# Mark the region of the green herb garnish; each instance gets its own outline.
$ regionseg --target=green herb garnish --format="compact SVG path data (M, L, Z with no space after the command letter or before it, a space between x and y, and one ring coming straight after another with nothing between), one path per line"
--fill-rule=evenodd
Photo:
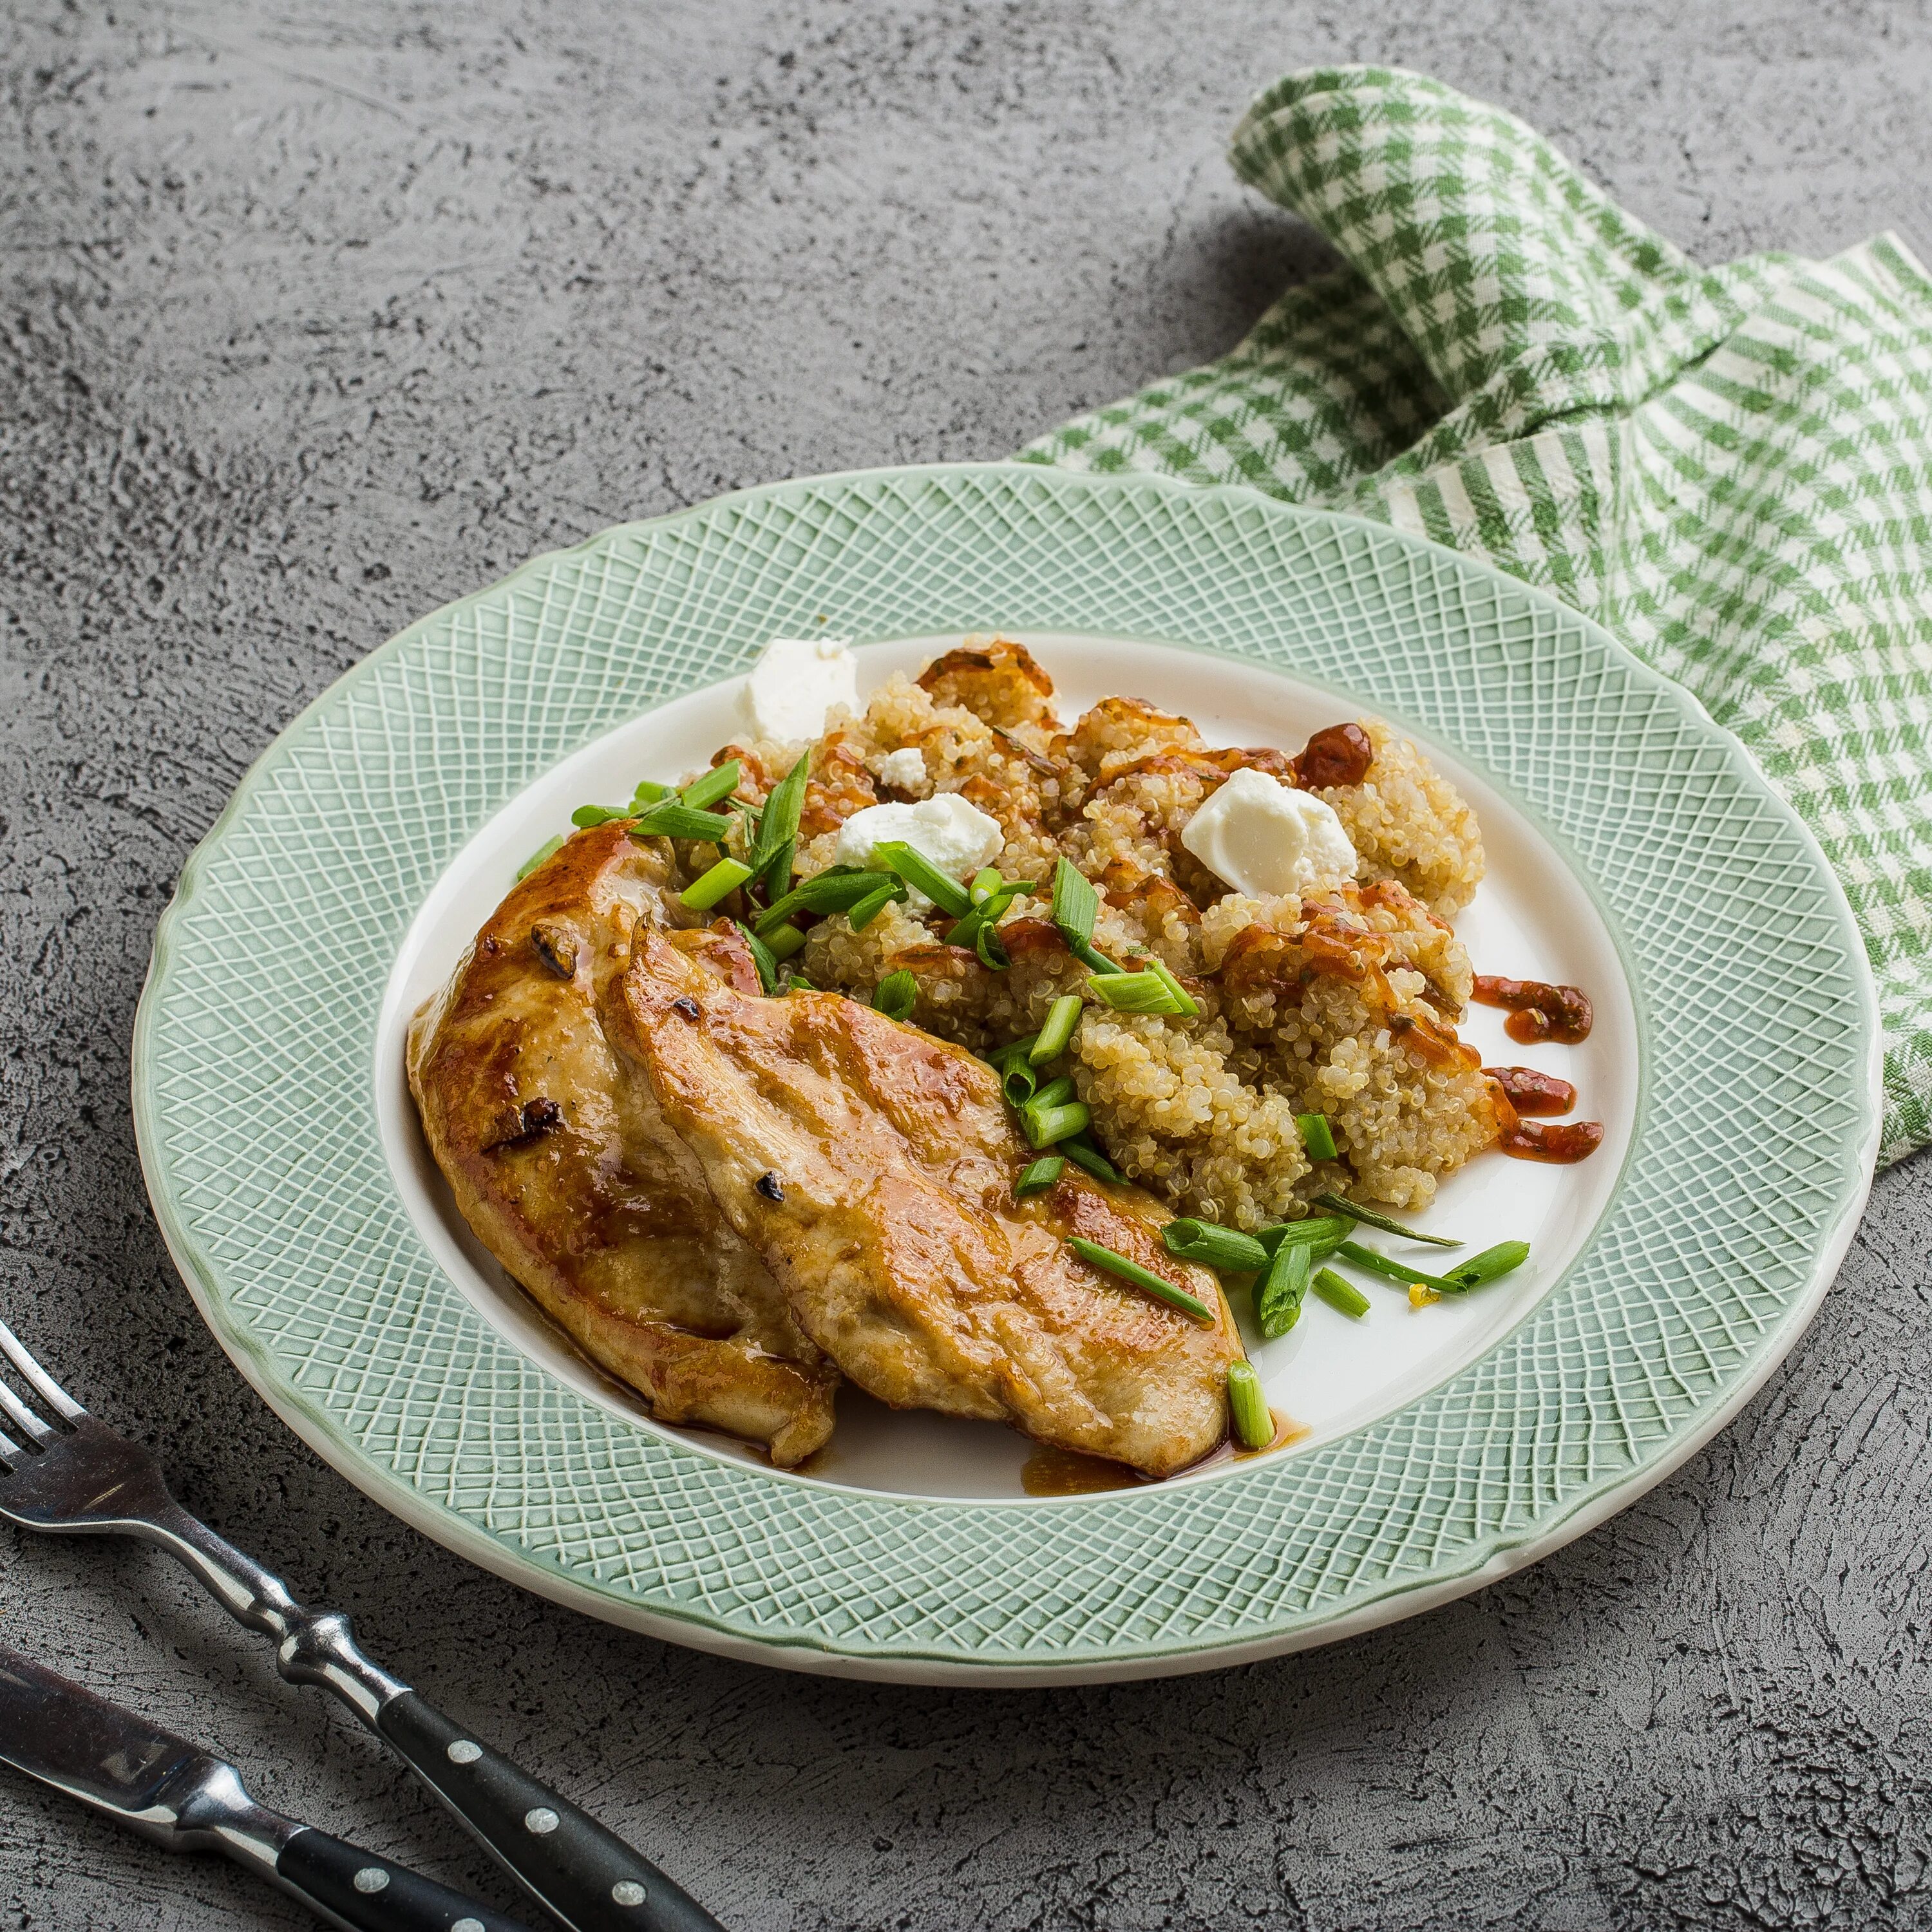
M1360 1319L1369 1312L1371 1304L1354 1286L1330 1269L1323 1268L1316 1273L1310 1285L1313 1292L1324 1302L1350 1318Z
M800 817L809 776L810 752L802 756L767 797L759 821L758 834L750 858L755 877L763 882L768 898L776 898L790 887Z
M1057 862L1054 878L1050 916L1070 952L1096 975L1118 975L1123 970L1092 946L1091 936L1100 907L1099 893L1090 883L1064 854Z
M1334 1251L1342 1258L1368 1271L1402 1285L1418 1285L1444 1295L1458 1295L1468 1292L1474 1283L1456 1281L1453 1276L1441 1276L1417 1270L1352 1240L1343 1240Z
M1087 983L1096 998L1115 1010L1135 1014L1179 1016L1199 1011L1198 1006L1166 977L1152 970L1128 973L1115 969L1106 975L1096 975Z
M903 841L887 841L875 845L871 856L876 863L884 866L913 887L922 892L934 904L956 919L962 918L973 908L967 890L938 869L924 854Z
M1112 1250L1077 1237L1067 1237L1067 1245L1078 1256L1097 1268L1130 1282L1210 1325L1215 1319L1213 1310L1192 1294Z
M882 872L836 868L814 876L774 899L756 923L761 933L769 932L801 910L822 914L848 910L883 891L889 896L903 896L904 889L892 874Z
M680 895L680 902L690 910L704 910L712 908L752 876L750 866L728 856L716 862Z
M1058 1154L1043 1156L1029 1163L1016 1178L1012 1190L1016 1198L1024 1198L1027 1195L1051 1186L1058 1183L1066 1167L1065 1158Z
M749 927L741 922L736 922L738 931L743 937L754 964L764 993L775 996L780 990L778 962L771 947Z
M775 958L781 961L790 958L802 947L806 942L806 935L798 927L786 923L780 925L768 933L758 935L766 946Z
M652 806L636 818L632 829L633 836L640 838L658 835L682 841L704 841L724 846L731 821L728 817L693 809L673 800Z
M1274 1438L1275 1425L1260 1378L1251 1364L1244 1359L1231 1364L1227 1376L1227 1390L1232 1432L1242 1448L1252 1451L1266 1449Z
M1298 1322L1312 1273L1312 1259L1309 1243L1284 1241L1276 1248L1264 1274L1257 1278L1255 1286L1256 1313L1264 1339L1274 1340L1288 1333Z
M1318 1112L1297 1114L1297 1123L1305 1150L1316 1160L1333 1160L1337 1158L1338 1150L1330 1123L1325 1116Z
M1068 1048L1082 1016L1084 1004L1078 995L1069 994L1056 998L1028 1057L1034 1065L1042 1065L1058 1057Z
M1363 1207L1339 1193L1328 1192L1314 1197L1316 1204L1360 1223L1411 1240L1450 1249L1465 1244L1461 1241L1417 1231L1376 1210Z
M546 841L520 867L515 876L518 881L525 879L562 848L566 842L566 835L558 834Z
M1528 1258L1530 1244L1521 1240L1510 1240L1494 1245L1449 1270L1444 1279L1472 1289L1514 1271Z
M615 808L593 805L586 805L577 808L570 816L572 825L580 829L590 829L611 820L632 817L636 814L631 808Z
M728 798L737 789L742 769L740 761L734 759L712 769L680 794L682 803L692 808L704 808Z
M1090 1133L1084 1132L1058 1143L1058 1150L1066 1157L1102 1182L1116 1185L1123 1184L1124 1178L1092 1142Z
M1163 1245L1179 1258L1213 1268L1220 1272L1256 1273L1268 1268L1270 1260L1268 1251L1252 1236L1214 1223L1190 1217L1168 1222L1161 1231Z
M902 968L886 975L875 989L872 1002L874 1009L894 1021L908 1021L916 1005L919 984L913 972Z
M1042 1108L1036 1095L1021 1108L1021 1124L1030 1144L1036 1150L1046 1149L1086 1129L1090 1120L1090 1109L1084 1103L1075 1100Z

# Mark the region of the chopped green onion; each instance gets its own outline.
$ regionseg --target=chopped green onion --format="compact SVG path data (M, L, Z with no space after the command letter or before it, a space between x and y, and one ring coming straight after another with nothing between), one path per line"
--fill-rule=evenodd
M916 976L908 969L898 969L886 975L875 989L872 1002L874 1009L894 1021L907 1021L916 1007L919 986Z
M889 841L876 844L871 856L874 862L891 870L908 884L924 893L934 904L956 919L963 917L972 908L966 890L937 868L925 855L904 841Z
M1096 975L1102 976L1122 974L1126 970L1096 950L1089 941L1062 932L1061 937L1073 956Z
M1312 1272L1312 1258L1310 1244L1284 1242L1277 1248L1265 1274L1255 1284L1256 1312L1264 1340L1275 1340L1287 1333L1298 1323Z
M996 867L983 868L976 874L968 888L970 904L976 905L998 891L1005 883Z
M636 819L632 828L633 836L641 838L659 835L680 840L701 840L724 844L731 821L726 816L692 809L676 801L668 801L650 807Z
M1330 1192L1315 1196L1315 1203L1364 1225L1417 1242L1447 1248L1465 1245L1462 1241L1425 1233L1413 1229L1377 1210L1364 1208L1344 1196Z
M1336 1159L1339 1153L1329 1120L1322 1113L1314 1112L1299 1114L1295 1118L1305 1150L1314 1160L1329 1161Z
M1187 999L1184 992L1178 998L1162 978L1152 970L1127 973L1117 970L1108 975L1096 975L1087 984L1104 1004L1119 1011L1141 1015L1180 1016L1190 1008L1199 1011L1190 999L1184 1008L1180 1001Z
M880 872L845 870L819 874L773 899L756 923L761 933L770 932L800 909L823 914L847 910L883 890L890 895L904 892L892 874Z
M566 835L558 834L548 839L532 854L518 869L515 878L520 881L526 878L562 848L566 842Z
M750 860L756 877L764 881L768 897L776 898L789 889L801 812L809 778L810 752L804 753L766 799L759 824L758 835Z
M1521 1240L1510 1240L1494 1245L1450 1270L1445 1279L1469 1288L1478 1286L1514 1271L1528 1258L1530 1244Z
M1266 1449L1274 1440L1276 1425L1259 1376L1250 1363L1242 1359L1231 1364L1227 1376L1227 1392L1232 1434L1242 1448L1252 1451Z
M1001 1072L1002 1091L1008 1105L1017 1109L1024 1108L1034 1097L1036 1082L1035 1072L1024 1058L1006 1061Z
M1036 1101L1029 1101L1021 1110L1022 1125L1030 1144L1036 1150L1042 1150L1084 1130L1091 1118L1087 1105L1076 1100L1042 1109Z
M1467 1292L1469 1285L1418 1270L1352 1240L1343 1240L1335 1251L1341 1258L1368 1271L1403 1285L1419 1284L1441 1294L1454 1295Z
M704 808L728 798L736 788L741 776L741 761L734 759L711 770L680 794L681 802L691 808Z
M1090 1136L1084 1132L1058 1143L1058 1151L1099 1180L1112 1184L1122 1184L1123 1177L1090 1140Z
M1037 1090L1032 1097L1034 1103L1042 1108L1058 1106L1076 1097L1076 1088L1071 1077L1063 1076L1056 1078Z
M1064 1157L1058 1155L1045 1156L1029 1163L1013 1183L1013 1191L1016 1198L1023 1198L1028 1194L1053 1186L1059 1180L1066 1164Z
M776 959L782 961L794 955L806 944L806 935L799 928L788 924L782 924L768 934L758 934Z
M772 948L748 926L737 921L737 929L744 938L755 966L763 991L768 995L776 995L779 990L778 963Z
M989 1064L1004 1072L1009 1063L1014 1059L1026 1060L1038 1037L1037 1034L1028 1036L1009 1042L982 1056Z
M1034 1065L1043 1065L1065 1052L1070 1043L1084 1008L1080 996L1071 994L1057 997L1028 1057Z
M1150 956L1146 969L1157 976L1167 988L1176 1005L1176 1011L1183 1017L1198 1017L1201 1010L1197 1002L1188 994L1178 980L1166 964L1156 957Z
M1164 1246L1179 1258L1209 1266L1221 1272L1255 1273L1268 1268L1270 1257L1267 1250L1252 1236L1210 1222L1185 1217L1168 1223L1161 1231Z
M1011 959L994 927L989 924L982 924L975 935L974 950L981 963L992 970L1004 970L1010 967Z
M782 976L781 990L785 993L801 990L818 990L814 984L803 973L788 973Z
M712 866L680 895L680 903L692 910L705 910L713 907L752 877L752 867L739 860L726 856Z
M635 815L631 808L612 808L595 805L586 805L577 808L571 815L571 824L580 829L590 829L614 820L626 818Z
M1095 887L1064 854L1057 861L1053 883L1050 916L1065 938L1090 941L1100 908L1100 897Z
M1354 1223L1340 1217L1315 1216L1294 1222L1276 1225L1260 1230L1256 1238L1271 1256L1285 1242L1303 1242L1318 1251L1317 1258L1330 1252L1351 1233Z
M849 926L854 932L863 931L886 905L905 897L904 887L896 880L890 885L878 888L848 909L847 914Z
M1316 1272L1310 1284L1313 1292L1324 1302L1351 1318L1360 1319L1369 1312L1371 1304L1354 1286L1330 1269L1323 1268Z
M1099 1244L1076 1237L1067 1237L1067 1245L1075 1253L1094 1267L1132 1283L1205 1323L1212 1324L1216 1317L1208 1305L1184 1289L1143 1268L1128 1258Z
M639 782L634 789L629 815L636 815L650 805L664 801L676 796L675 788L655 781L645 779Z

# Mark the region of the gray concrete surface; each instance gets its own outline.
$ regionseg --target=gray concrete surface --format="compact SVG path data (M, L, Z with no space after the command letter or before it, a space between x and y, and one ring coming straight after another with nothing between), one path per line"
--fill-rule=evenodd
M251 1395L201 1328L149 1220L127 1108L128 1036L152 927L184 856L267 739L310 696L405 620L547 547L745 483L853 464L999 454L1072 410L1221 350L1316 248L1229 179L1220 148L1248 94L1291 64L1397 59L1510 105L1547 129L1621 197L1706 260L1770 244L1822 253L1884 225L1932 243L1932 20L1922 6L1769 0L1708 4L382 4L380 0L10 0L0 27L0 1304L100 1408L164 1446L190 1502L358 1621L374 1649L671 1863L736 1928L1843 1927L1932 1924L1927 1517L1931 1168L1889 1172L1824 1316L1742 1420L1639 1506L1539 1568L1430 1617L1313 1656L1156 1685L1004 1695L871 1688L730 1665L611 1631L483 1576L390 1520L302 1448ZM364 1737L271 1669L158 1558L0 1537L0 1633L231 1751L265 1798L508 1904L490 1870ZM10 1777L0 1777L0 1920L15 1928L293 1928L302 1915L213 1861L172 1862Z

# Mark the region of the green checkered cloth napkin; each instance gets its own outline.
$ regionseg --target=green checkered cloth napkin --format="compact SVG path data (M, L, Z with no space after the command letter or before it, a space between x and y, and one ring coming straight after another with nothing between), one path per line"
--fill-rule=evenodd
M1735 734L1812 828L1837 868L1864 935L1878 987L1886 1044L1884 1161L1932 1139L1932 279L1898 239L1886 235L1824 262L1767 254L1706 272L1612 202L1522 121L1426 78L1397 70L1340 67L1288 76L1258 98L1234 134L1232 158L1241 177L1324 231L1348 266L1287 292L1230 354L1076 419L1022 452L1027 459L1090 471L1152 470L1202 483L1232 482L1377 518L1484 560L1556 593L1602 622Z

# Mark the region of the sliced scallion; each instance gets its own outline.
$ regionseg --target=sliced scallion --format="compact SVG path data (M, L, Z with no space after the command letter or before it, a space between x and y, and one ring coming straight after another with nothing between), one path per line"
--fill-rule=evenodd
M886 975L875 989L872 1002L874 1009L894 1021L908 1021L916 1005L919 985L916 977L909 970L901 968Z
M1277 1248L1264 1274L1258 1278L1255 1285L1256 1312L1264 1339L1274 1340L1288 1333L1298 1322L1312 1273L1312 1257L1309 1244L1285 1242Z
M1310 1245L1318 1258L1330 1252L1351 1233L1354 1223L1339 1216L1312 1216L1299 1221L1276 1225L1259 1231L1256 1238L1271 1256L1285 1242L1301 1242Z
M1101 1001L1118 1011L1135 1014L1168 1016L1183 1015L1190 1007L1198 1012L1198 1008L1183 993L1177 998L1175 991L1155 971L1119 972L1096 976L1087 983Z
M1201 1010L1198 1003L1186 992L1179 980L1164 963L1156 957L1150 956L1146 969L1158 977L1168 989L1179 1016L1191 1018L1198 1016Z
M1340 1242L1335 1252L1342 1258L1358 1267L1402 1285L1419 1285L1442 1294L1460 1294L1468 1292L1468 1285L1417 1270L1351 1240Z
M972 908L966 889L938 868L927 856L904 841L889 841L876 844L871 856L874 862L897 874L910 886L924 893L934 904L956 919L963 917Z
M1220 1272L1256 1273L1268 1267L1268 1252L1252 1236L1210 1222L1185 1217L1168 1223L1161 1231L1164 1246L1179 1258L1208 1266Z
M1034 1070L1024 1058L1006 1060L1001 1071L1002 1093L1008 1105L1017 1109L1023 1108L1034 1099L1036 1087L1036 1078Z
M1310 1283L1311 1290L1322 1300L1350 1318L1360 1319L1369 1312L1371 1304L1354 1286L1332 1270L1322 1268L1314 1274Z
M1518 1240L1501 1243L1483 1251L1450 1270L1444 1279L1468 1288L1479 1286L1514 1271L1527 1259L1530 1251L1528 1243Z
M981 869L970 883L968 889L970 904L976 905L999 890L1005 882L996 868L989 866Z
M1070 1044L1083 1010L1083 1003L1078 994L1066 994L1056 998L1028 1056L1034 1065L1043 1065L1064 1052Z
M878 888L850 908L847 914L848 924L854 932L864 931L887 904L904 898L904 888L896 879L891 884Z
M1010 1061L1016 1058L1024 1060L1028 1058L1039 1036L1035 1034L1012 1041L981 1056L988 1063L1004 1072Z
M632 808L607 807L592 804L578 807L571 815L572 825L580 829L590 829L612 820L634 816Z
M708 771L680 794L681 802L692 808L704 808L728 798L736 790L741 777L741 761L734 759Z
M1297 1114L1297 1122L1304 1148L1312 1160L1325 1161L1336 1160L1338 1151L1330 1124L1325 1116L1318 1112Z
M1266 1449L1274 1438L1274 1420L1259 1376L1250 1362L1242 1359L1231 1364L1227 1376L1227 1390L1232 1432L1241 1448L1252 1451Z
M1112 1250L1077 1237L1067 1237L1067 1245L1075 1253L1094 1267L1130 1282L1206 1324L1212 1324L1215 1318L1209 1306L1192 1294Z
M1076 1097L1075 1084L1071 1077L1061 1076L1039 1088L1032 1096L1033 1103L1043 1108L1058 1106Z
M1112 1184L1122 1184L1123 1177L1095 1145L1087 1134L1082 1133L1057 1144L1060 1152L1098 1180Z
M651 805L666 800L676 796L675 788L656 781L645 779L640 781L635 787L628 815L636 815Z
M650 806L637 818L632 827L633 836L641 838L658 835L679 840L704 840L723 845L731 821L727 816L693 809L674 800Z
M806 935L800 928L789 924L782 924L768 934L758 935L776 960L783 960L794 955L806 944Z
M1028 1164L1013 1184L1013 1192L1016 1199L1054 1185L1063 1174L1066 1163L1064 1156L1057 1155L1044 1156Z
M1315 1196L1315 1203L1367 1226L1416 1242L1450 1249L1465 1244L1459 1240L1425 1233L1410 1228L1378 1210L1365 1208L1337 1193L1330 1192Z
M768 995L776 995L779 990L778 962L770 946L747 926L739 921L736 928L745 940L755 966L763 991Z
M1062 855L1057 862L1053 882L1050 916L1064 936L1090 941L1100 906L1098 891L1068 858Z
M1036 1101L1029 1101L1021 1110L1022 1126L1030 1144L1036 1150L1046 1148L1087 1128L1091 1116L1086 1104L1075 1100L1048 1108L1041 1108Z
M709 910L752 878L752 867L739 860L726 856L710 868L680 895L680 902L688 909L697 910Z
M548 839L530 856L518 869L515 877L520 881L526 878L560 850L566 842L566 835L558 834Z
M819 874L775 898L756 922L761 933L769 932L800 910L824 914L847 910L884 890L889 895L904 890L891 874L875 871L841 870Z
M750 859L756 877L764 882L768 897L776 898L789 889L801 813L809 776L810 753L802 755L766 799L759 823L758 835Z

